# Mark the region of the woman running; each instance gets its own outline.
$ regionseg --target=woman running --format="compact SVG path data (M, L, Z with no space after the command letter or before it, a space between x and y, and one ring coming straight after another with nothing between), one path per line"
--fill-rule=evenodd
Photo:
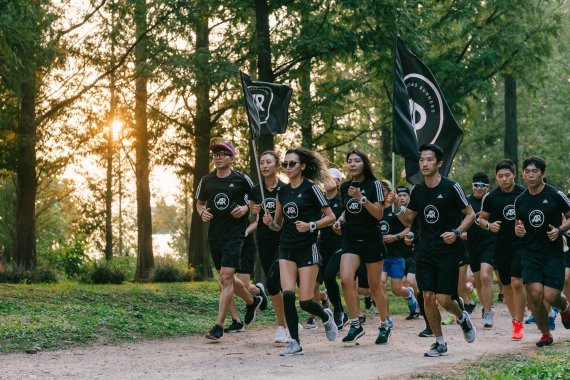
M262 220L272 231L281 231L279 246L279 263L285 315L291 338L288 345L279 355L286 356L303 354L298 332L298 316L295 304L295 293L297 277L299 277L300 305L303 310L320 318L324 324L328 341L335 341L338 331L332 312L313 300L315 285L321 259L317 246L317 230L330 225L336 220L320 188L313 181L327 182L332 180L329 175L324 160L315 153L304 148L296 148L287 151L282 165L290 183L279 189L276 204L276 209L274 218L267 212Z

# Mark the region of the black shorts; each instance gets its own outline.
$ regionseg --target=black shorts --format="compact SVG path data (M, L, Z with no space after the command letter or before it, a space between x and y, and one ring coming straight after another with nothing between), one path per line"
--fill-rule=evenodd
M323 283L325 276L324 272L328 266L329 262L330 262L332 257L336 254L338 254L341 248L337 246L332 246L324 244L318 244L319 252L321 256L321 260L322 260L320 269L317 277L317 281L320 285Z
M470 264L469 263L469 259L468 255L466 251L462 251L460 255L460 258L458 267L462 267L462 266Z
M570 250L565 252L564 253L564 265L566 268L570 268Z
M469 264L472 272L475 273L479 272L481 267L481 263L485 263L490 265L494 267L495 266L494 259L494 254L493 250L487 250L489 249L480 251L478 250L468 252L470 253L468 255L469 260Z
M258 239L257 244L260 260L266 278L268 277L270 269L273 264L278 261L279 255L279 239Z
M209 241L211 256L213 260L215 268L219 271L223 267L233 268L239 270L241 266L241 252L244 242L244 238L229 238L231 239L213 240Z
M546 286L562 291L564 284L565 269L562 255L548 255L546 256L522 254L522 277L524 283L541 283Z
M459 263L461 259L461 254L441 254L430 252L417 251L416 256L416 276L418 287L421 291L429 291L437 294L450 295L456 295L458 286L459 274Z
M496 266L495 267L498 271L500 280L503 285L510 285L511 281L511 277L520 278L522 277L522 271L521 256L520 251L504 251L498 256L496 251L494 257Z
M416 272L415 260L413 256L411 256L405 259L405 275L410 274L415 274Z
M342 254L355 254L359 256L362 263L373 263L378 262L383 260L386 255L386 248L382 239L375 239L362 241L343 239Z
M292 261L296 263L298 268L321 264L321 257L319 253L318 247L316 243L310 245L302 247L288 248L279 247L279 260L285 260Z
M244 243L242 247L241 256L241 266L237 272L243 274L247 274L251 275L254 273L254 269L256 253L256 248L255 241L251 235L244 239Z

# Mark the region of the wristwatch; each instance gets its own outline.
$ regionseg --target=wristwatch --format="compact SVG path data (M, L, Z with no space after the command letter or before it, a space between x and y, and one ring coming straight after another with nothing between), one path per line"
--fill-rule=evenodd
M311 233L315 231L317 229L317 225L316 222L309 222L309 229Z
M460 237L462 233L461 230L457 229L452 229L452 232L457 236L455 237Z
M366 197L364 196L360 199L359 203L362 205L363 205L368 201Z

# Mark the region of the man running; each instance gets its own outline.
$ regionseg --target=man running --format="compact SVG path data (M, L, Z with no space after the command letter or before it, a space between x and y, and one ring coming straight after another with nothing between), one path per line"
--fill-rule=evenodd
M455 316L463 331L465 340L470 343L476 339L476 330L472 324L468 313L461 310L459 303L451 297L457 293L457 288L459 272L458 267L462 251L461 233L467 229L475 219L475 215L460 185L440 175L439 170L443 165L443 150L435 144L425 144L420 147L419 167L425 180L413 188L408 206L399 214L403 223L409 226L419 214L421 237L416 248L416 273L418 286L424 293L425 312L436 339L436 341L424 355L428 357L436 357L447 355L447 345L444 339L441 327L441 316L436 302Z
M570 203L564 194L550 185L544 182L546 164L544 160L536 156L532 156L523 161L523 178L528 187L515 201L516 224L515 231L516 235L522 239L521 257L522 261L522 276L526 288L527 298L538 328L542 333L542 338L535 344L539 347L551 345L553 341L548 321L548 312L543 302L559 308L563 325L566 329L570 329L570 311L568 301L562 293L564 281L563 244L562 237L565 231L570 230ZM566 220L562 220L563 214Z

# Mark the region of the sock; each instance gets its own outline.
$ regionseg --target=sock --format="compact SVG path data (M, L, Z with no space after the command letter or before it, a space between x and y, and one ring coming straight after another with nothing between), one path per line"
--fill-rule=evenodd
M549 312L548 313L548 317L555 317L556 315L553 309L554 308L550 308Z
M360 328L360 321L358 317L357 318L350 320L350 324L351 326L356 328Z
M405 297L406 301L407 300L411 299L413 293L412 292L411 288L407 288L408 292L408 296Z
M298 329L298 316L295 304L296 297L295 292L289 291L284 291L283 294L284 309L285 317L288 327L291 338L295 340L300 343Z
M445 341L443 336L440 336L436 337L436 339L437 343L441 345L445 344Z
M324 323L328 322L329 318L329 315L327 314L319 303L317 303L311 299L307 300L300 301L300 303L301 309L311 314L319 317L323 322Z
M381 321L380 324L381 327L388 328L388 322L386 321Z

